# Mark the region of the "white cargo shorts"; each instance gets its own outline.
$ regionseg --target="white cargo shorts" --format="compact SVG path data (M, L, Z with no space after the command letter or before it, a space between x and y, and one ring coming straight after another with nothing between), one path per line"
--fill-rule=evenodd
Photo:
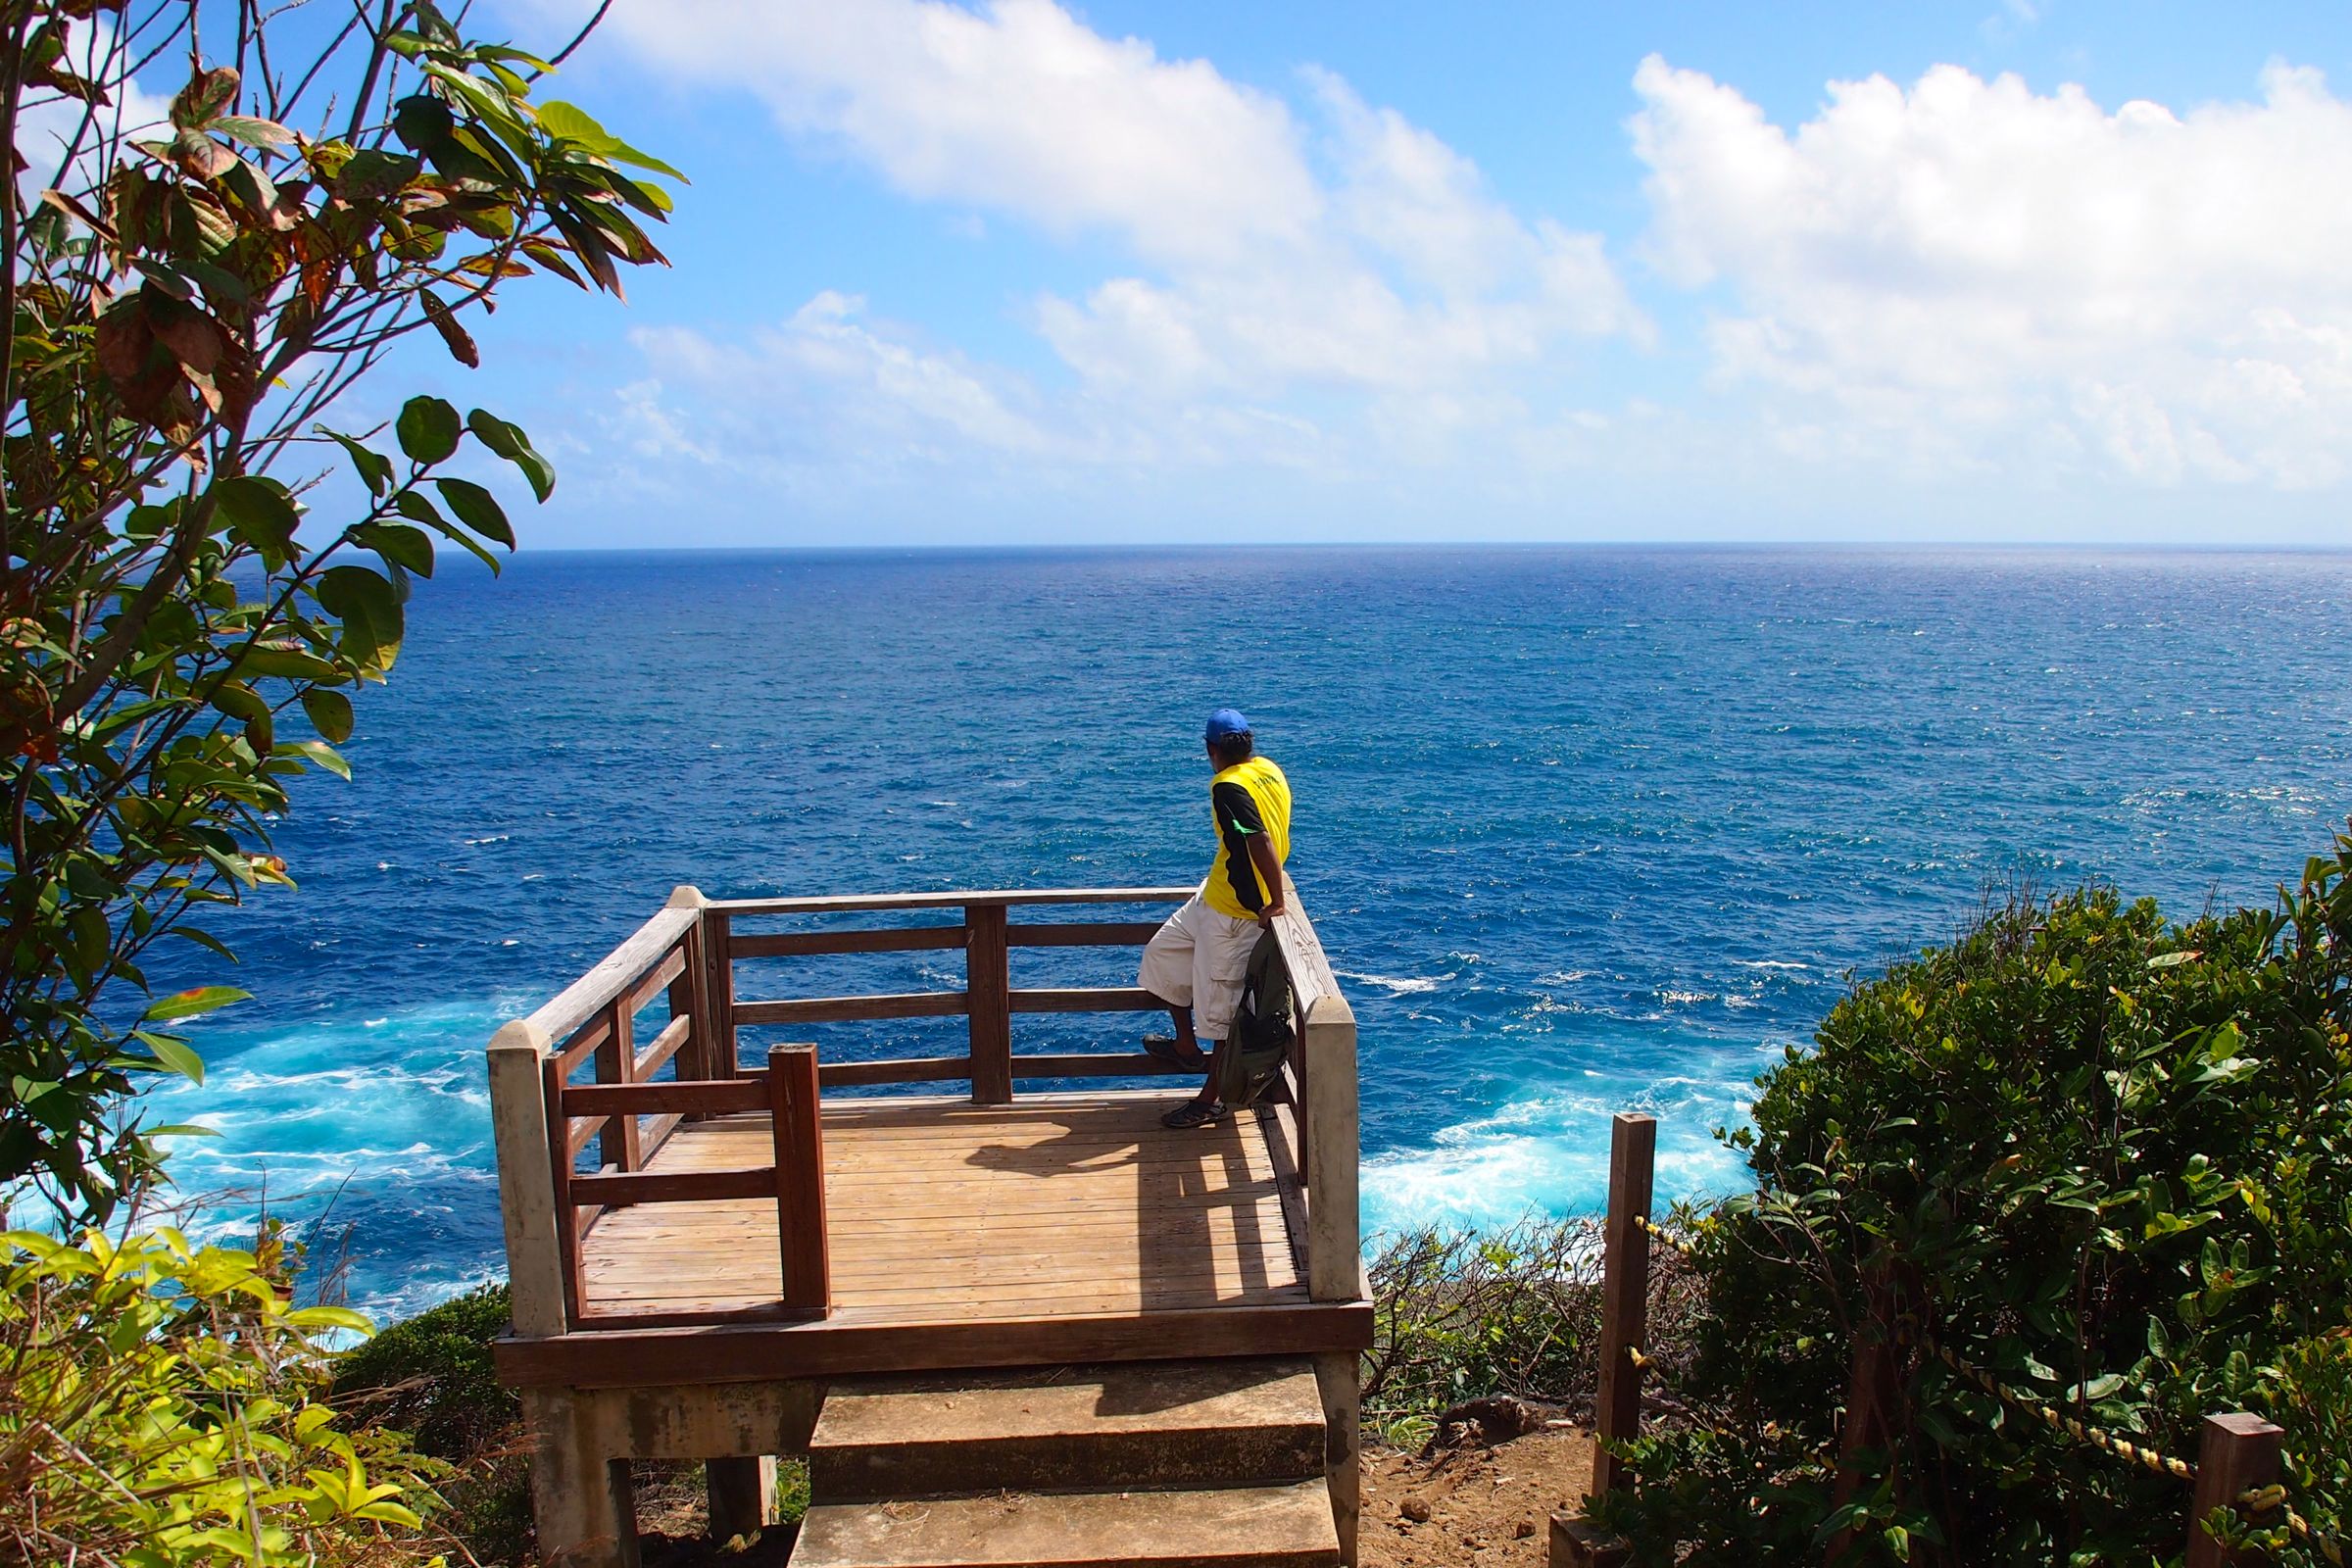
M1262 931L1255 918L1236 918L1211 909L1197 893L1163 923L1145 949L1139 971L1138 986L1171 1004L1194 1008L1196 1033L1202 1041L1223 1041L1229 1036L1250 956Z

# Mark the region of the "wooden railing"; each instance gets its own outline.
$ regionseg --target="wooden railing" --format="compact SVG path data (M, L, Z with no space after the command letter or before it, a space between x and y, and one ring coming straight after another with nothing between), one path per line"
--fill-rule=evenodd
M1012 1018L1022 1015L1157 1010L1162 1004L1134 987L1014 988L1010 953L1022 949L1141 948L1159 922L1013 919L1013 911L1087 906L1179 904L1192 888L1011 891L713 901L681 887L662 911L544 1007L499 1031L488 1057L516 1333L535 1337L621 1321L587 1309L579 1261L581 1242L605 1212L626 1204L772 1197L779 1206L781 1288L771 1307L693 1315L696 1322L820 1315L827 1309L818 1099L822 1091L898 1084L967 1081L975 1103L1009 1103L1022 1081L1153 1075L1181 1070L1140 1052L1014 1053ZM1350 1302L1364 1297L1358 1233L1356 1044L1353 1018L1293 888L1276 930L1296 997L1297 1039L1266 1114L1268 1144L1314 1300ZM741 996L738 966L827 956L959 951L964 955L962 990L803 997ZM743 1028L955 1016L968 1020L963 1054L818 1063L813 1046L772 1050L762 1070L739 1063ZM684 1118L750 1111L775 1117L775 1159L770 1166L686 1175L644 1170ZM954 910L959 922L797 931L740 930L788 917ZM640 1048L641 1016L666 996L667 1014ZM574 1170L593 1140L596 1169Z
M725 956L710 982L722 1038L743 1027L960 1016L967 1018L967 1050L959 1055L825 1063L819 1071L825 1088L968 1080L975 1103L1007 1103L1021 1079L1147 1075L1175 1070L1143 1054L1013 1054L1011 1018L1018 1014L1153 1010L1161 1004L1136 988L1014 989L1010 979L1010 952L1030 948L1141 948L1159 922L1015 922L1009 912L1057 905L1178 904L1191 895L1189 887L715 901L706 906L709 950ZM963 953L965 988L958 990L745 1001L737 991L737 965L748 959L956 950ZM959 923L781 933L744 933L739 921L858 912L915 912L952 909L961 914Z

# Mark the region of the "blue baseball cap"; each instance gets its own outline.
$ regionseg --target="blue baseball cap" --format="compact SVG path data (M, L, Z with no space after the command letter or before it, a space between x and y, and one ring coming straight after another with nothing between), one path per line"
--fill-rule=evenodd
M1211 712L1206 722L1204 739L1212 743L1250 733L1250 725L1243 713L1235 709L1223 708Z

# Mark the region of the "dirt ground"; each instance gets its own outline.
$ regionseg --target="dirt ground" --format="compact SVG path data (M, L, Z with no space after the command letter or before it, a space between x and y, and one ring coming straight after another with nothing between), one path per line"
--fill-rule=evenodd
M1474 1446L1444 1451L1428 1461L1396 1450L1371 1449L1365 1453L1359 1546L1361 1568L1500 1568L1500 1564L1541 1566L1546 1562L1549 1515L1583 1495L1590 1479L1592 1446L1589 1434L1562 1427L1539 1432L1491 1448Z
M1541 1568L1546 1559L1549 1515L1582 1495L1590 1478L1591 1437L1574 1429L1551 1429L1488 1448L1475 1446L1442 1452L1429 1460L1396 1449L1371 1448L1365 1453L1359 1547L1361 1568ZM693 1467L645 1466L639 1472L638 1511L647 1568L780 1568L789 1550L792 1529L771 1529L755 1544L732 1550L700 1540L704 1517L700 1471Z

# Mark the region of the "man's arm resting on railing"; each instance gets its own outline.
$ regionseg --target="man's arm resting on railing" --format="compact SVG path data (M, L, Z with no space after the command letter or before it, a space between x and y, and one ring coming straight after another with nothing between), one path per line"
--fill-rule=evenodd
M1267 891L1267 900L1256 913L1260 926L1271 931L1274 918L1289 912L1285 904L1283 868L1266 834L1260 832L1251 834L1248 839L1250 856L1261 887Z

